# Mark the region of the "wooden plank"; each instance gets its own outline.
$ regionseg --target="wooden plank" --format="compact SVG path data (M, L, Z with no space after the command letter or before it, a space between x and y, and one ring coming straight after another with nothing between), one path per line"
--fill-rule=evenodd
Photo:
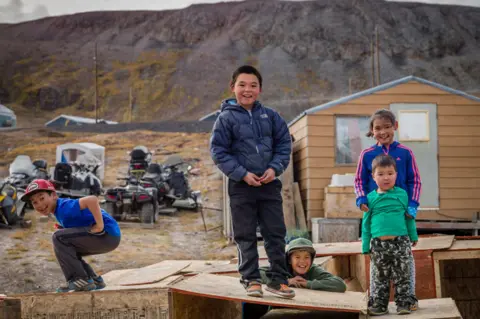
M127 273L135 271L137 269L124 269L120 270L114 270L102 275L102 277L107 284L108 285L119 285L118 283L121 278Z
M322 111L320 115L320 113L314 114L310 114L306 116L308 126L328 126L333 127L334 125L334 117L330 115L324 115Z
M401 84L385 90L375 92L374 94L381 95L397 94L408 95L426 95L424 94L433 95L447 95L452 93L424 84L418 83L409 83Z
M445 136L480 136L480 133L479 126L442 126L438 127L438 134L440 139Z
M473 209L440 209L440 211L427 210L425 211L419 210L417 214L417 221L424 220L467 220L471 221L473 216L477 212Z
M363 292L365 291L362 287L358 279L356 278L349 278L344 280L347 288L346 290L348 291Z
M439 130L442 129L442 126L455 126L466 127L470 126L477 127L480 123L480 112L477 112L477 115L470 115L470 116L451 114L453 115L444 115L438 116L438 122ZM438 110L440 114L445 107L446 106L440 106ZM463 107L456 106L453 108L459 109L463 109Z
M324 210L322 209L307 209L307 221L311 221L312 218L317 218L324 217Z
M439 147L439 154L440 158L445 157L480 157L480 149L477 148L467 147L443 146L444 147Z
M361 103L356 103L356 100L352 100L347 103L338 105L321 111L323 113L321 114L342 115L361 116L365 116L370 117L373 113L379 109L384 108L389 108L389 104L382 104L376 105Z
M308 128L307 127L303 127L293 134L292 135L294 136L294 140L296 141L301 139L307 137Z
M312 158L324 157L325 158L334 158L335 154L334 153L334 148L330 147L321 147L309 146L308 149L308 156Z
M334 158L314 158L308 157L307 159L301 162L297 166L297 167L300 171L309 168L334 168L335 164Z
M466 168L470 167L475 168L480 168L480 162L478 158L478 157L441 157L439 160L439 166L442 168L446 168L451 167L455 168L459 167Z
M375 104L383 104L389 105L393 103L417 103L421 104L426 103L430 103L440 105L468 105L472 106L479 105L480 103L457 95L446 95L442 96L436 95L408 95L396 94L380 95L372 94L355 99L348 102L350 104L370 105Z
M311 178L307 179L308 182L304 185L306 185L308 189L318 189L324 192L324 188L330 184L331 182L331 175L330 177L320 178Z
M479 139L475 137L462 137L464 136L456 137L448 137L444 136L440 138L439 139L439 145L440 147L445 146L454 146L458 147L463 146L480 146L480 139Z
M324 200L325 196L325 194L324 190L320 189L308 189L306 192L302 193L302 198L308 200Z
M358 255L349 256L350 260L350 265L351 269L350 272L351 276L356 278L358 281L362 290L363 291L367 291L369 287L368 286L368 282L367 278L369 277L369 269L366 268L366 255L360 254L356 254Z
M104 291L116 291L127 290L148 289L156 289L161 288L165 289L169 287L171 285L181 280L182 280L183 276L181 275L175 275L166 278L158 282L150 284L140 285L127 286L113 285L106 285L108 286L101 290Z
M289 165L285 171L280 177L283 186L282 189L282 198L283 212L285 224L287 232L287 238L291 238L294 234L296 228L295 210L293 192L293 165ZM292 163L292 155L290 155L290 160Z
M440 197L442 200L447 199L471 199L473 198L480 199L480 193L478 189L466 188L460 189L459 187L458 189L452 188L443 188L443 186L440 190Z
M437 110L437 111L439 118L442 116L480 116L480 108L478 107L479 103L477 101L477 105L466 105L468 104L460 105L461 104L455 105L450 105L446 104L438 105Z
M440 178L439 182L440 188L441 189L459 189L472 188L476 188L480 187L480 178Z
M466 168L462 167L454 168L444 168L440 167L439 172L439 177L442 178L480 178L480 168Z
M347 278L351 276L349 266L349 256L334 256L327 262L322 266L323 269L332 274L338 277L343 278Z
M453 251L470 250L480 250L480 238L476 239L466 239L468 240L460 239L456 240L450 248L449 251Z
M160 263L153 266L148 266L143 268L139 268L132 271L128 272L119 280L118 285L125 286L137 285L141 285L148 284L160 281L168 277L176 274L190 265L190 261L180 261L172 264L166 263Z
M307 137L297 140L294 142L293 143L292 150L293 148L293 153L297 152L307 147Z
M311 136L308 136L307 143L308 146L323 147L334 147L335 141L334 137Z
M325 198L324 202L325 218L334 218L336 214L348 215L352 216L354 214L362 213L356 205L356 196L353 190L353 187L327 187L325 190ZM363 216L360 214L360 218Z
M415 311L408 315L408 319L463 319L456 305L454 300L450 298L443 298L441 299L424 299L419 301L419 306L417 311ZM383 317L381 318L390 319L398 318L396 311L396 306L394 302L389 302L389 314L381 316Z
M291 299L285 299L279 298L265 291L263 298L250 297L245 294L245 290L239 283L237 278L207 274L200 274L176 284L170 288L172 293L188 294L207 297L215 299L230 300L238 302L249 302L257 304L263 304L282 307L289 307L301 309L324 310L330 310L342 312L355 312L360 313L366 309L366 303L363 293L353 292L346 292L341 294L341 298L339 298L339 293L335 293L305 289L294 289L296 294L295 298Z
M335 135L335 131L334 127L324 126L309 126L308 129L308 136L311 137L321 136L328 137L334 137Z
M472 278L473 277L464 278L461 277L457 278L442 278L442 290L444 295L454 298L456 300L480 300L480 289L478 289L480 286L480 278L476 277ZM456 263L460 263L463 261L456 261Z
M472 300L466 301L456 300L457 307L462 315L464 319L474 318L478 318L477 317L480 312L480 300Z
M462 199L441 199L440 201L440 205L442 209L473 209L480 210L480 199L471 199L467 201Z
M324 201L322 200L308 200L307 203L306 208L307 206L307 210L317 210L324 209Z
M21 299L9 298L5 298L7 299L0 300L0 319L22 319L21 304Z
M299 228L301 232L308 232L308 229L306 221L306 217L305 212L303 208L303 202L302 204L300 189L298 183L294 183L293 186L293 190L295 209L295 216L298 223Z

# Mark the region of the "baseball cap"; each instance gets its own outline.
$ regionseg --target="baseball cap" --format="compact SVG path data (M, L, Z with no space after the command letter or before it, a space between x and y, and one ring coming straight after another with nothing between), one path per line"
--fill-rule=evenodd
M42 179L38 179L34 180L27 186L25 194L21 197L21 200L25 202L29 201L31 196L41 191L51 191L55 192L56 190L54 186L50 181Z

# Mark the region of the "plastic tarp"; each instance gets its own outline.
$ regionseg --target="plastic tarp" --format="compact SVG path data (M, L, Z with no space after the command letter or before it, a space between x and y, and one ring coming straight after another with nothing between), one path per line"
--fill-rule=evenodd
M102 180L104 179L105 167L105 149L103 146L93 143L69 143L65 144L59 145L58 144L56 152L56 163L63 162L67 163L78 162L86 164L101 164L97 171L97 176Z

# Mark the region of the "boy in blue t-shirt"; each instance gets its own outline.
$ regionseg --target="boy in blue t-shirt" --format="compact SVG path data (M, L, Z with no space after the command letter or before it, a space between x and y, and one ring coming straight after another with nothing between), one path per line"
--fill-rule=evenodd
M107 213L100 208L98 200L95 196L89 196L78 199L58 198L52 183L46 180L38 179L31 182L28 186L22 200L31 202L35 210L45 217L54 214L60 227L52 236L55 255L67 281L67 286L58 288L56 292L86 291L104 288L106 285L101 276L97 275L91 267L84 261L83 256L107 253L117 248L121 237L120 229L116 221Z

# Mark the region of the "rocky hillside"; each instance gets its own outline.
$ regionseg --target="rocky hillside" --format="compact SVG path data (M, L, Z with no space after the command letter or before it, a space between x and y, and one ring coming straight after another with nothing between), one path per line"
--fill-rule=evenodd
M114 120L146 121L176 119L195 119L216 109L220 100L229 95L228 83L231 72L238 65L248 63L258 66L265 75L263 101L276 108L289 119L306 108L349 93L349 81L353 92L371 87L370 44L374 28L378 25L381 53L381 78L383 82L412 74L469 92L476 92L480 85L480 8L388 2L379 0L295 1L251 0L209 5L194 5L185 9L159 12L99 12L49 18L18 24L0 24L0 102L12 106L22 114L38 116L40 110L49 110L55 113L92 115L94 96L94 42L98 45L98 63L100 116ZM133 111L129 108L130 88L132 89Z

